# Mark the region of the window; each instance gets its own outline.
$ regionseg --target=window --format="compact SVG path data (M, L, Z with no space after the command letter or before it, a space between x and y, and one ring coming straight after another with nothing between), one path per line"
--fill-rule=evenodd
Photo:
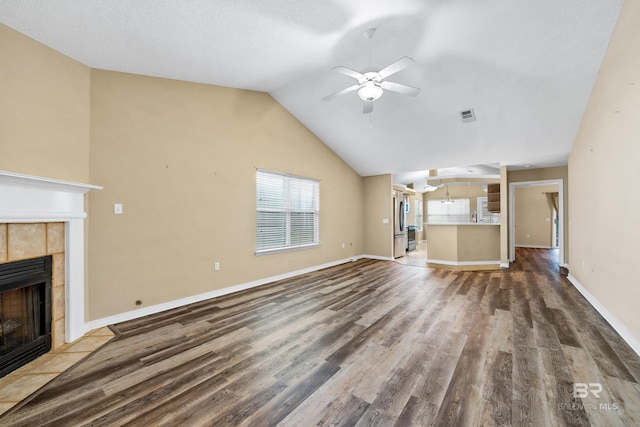
M441 203L440 199L427 200L427 222L433 224L462 223L470 223L470 204L468 198L462 198L460 199L453 199L455 203L447 204Z
M261 254L315 246L319 245L319 181L311 179L262 170L257 170L256 254Z
M415 199L414 202L414 222L417 227L418 227L418 231L422 231L423 221L422 204L422 200Z

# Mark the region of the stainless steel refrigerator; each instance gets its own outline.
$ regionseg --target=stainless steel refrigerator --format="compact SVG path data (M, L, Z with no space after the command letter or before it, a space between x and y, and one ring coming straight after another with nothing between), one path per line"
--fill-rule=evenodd
M404 256L406 251L406 218L405 209L406 199L403 193L399 191L394 191L393 203L394 219L393 223L394 229L394 247L393 258L399 258Z

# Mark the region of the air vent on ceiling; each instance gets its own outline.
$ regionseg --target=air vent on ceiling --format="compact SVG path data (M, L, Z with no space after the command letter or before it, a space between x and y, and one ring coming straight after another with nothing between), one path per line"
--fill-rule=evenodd
M473 122L477 120L476 119L475 114L473 109L468 109L470 110L464 110L459 113L463 123Z

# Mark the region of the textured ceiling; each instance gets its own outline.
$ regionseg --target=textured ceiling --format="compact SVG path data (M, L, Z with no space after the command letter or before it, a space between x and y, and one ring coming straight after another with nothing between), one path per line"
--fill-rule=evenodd
M405 174L430 169L486 164L549 166L565 164L622 5L623 0L486 0L481 2L470 0L199 0L173 1L163 0L0 0L0 22L90 67L268 92L362 176L386 173ZM355 83L351 78L330 70L339 64L359 71L369 66L370 55L373 67L381 68L406 55L414 59L415 64L387 79L423 89L415 98L387 92L375 102L372 115L362 114L362 102L354 91L325 103L321 98ZM463 124L458 112L473 108L478 121ZM377 29L371 41L363 35L370 28Z

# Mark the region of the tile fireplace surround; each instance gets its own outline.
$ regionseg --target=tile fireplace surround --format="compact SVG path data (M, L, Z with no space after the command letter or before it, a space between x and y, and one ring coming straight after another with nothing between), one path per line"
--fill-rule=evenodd
M69 343L83 336L88 331L84 316L85 310L84 285L84 220L86 216L84 209L84 194L90 190L102 187L0 171L0 263L50 254L54 256L53 287L52 291L54 316L52 327L53 337L53 348Z

